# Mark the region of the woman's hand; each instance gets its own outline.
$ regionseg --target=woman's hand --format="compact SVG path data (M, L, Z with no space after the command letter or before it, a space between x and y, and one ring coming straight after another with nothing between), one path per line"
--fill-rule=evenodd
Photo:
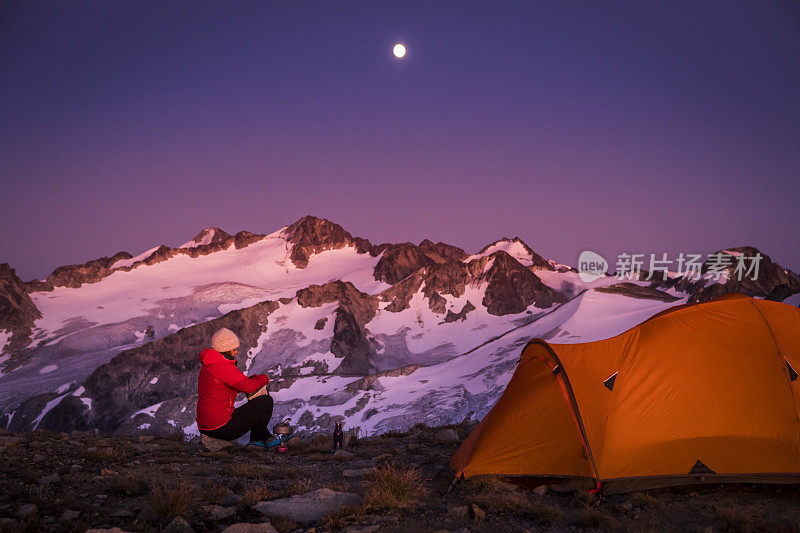
M257 397L264 395L269 395L268 386L269 385L264 385L259 389L251 394L247 395L246 395L248 400L251 400Z

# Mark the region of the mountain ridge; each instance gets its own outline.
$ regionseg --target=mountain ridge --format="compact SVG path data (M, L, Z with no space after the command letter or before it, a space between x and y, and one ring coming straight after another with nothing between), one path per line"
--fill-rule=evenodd
M719 283L710 279L707 266L700 281L677 277L647 280L646 272L626 283L610 275L585 283L575 270L543 258L518 237L498 239L473 255L444 242L372 244L330 221L309 215L267 236L242 231L233 236L215 227L205 228L179 249L159 246L133 258L127 252L57 272L60 283L38 291L20 281L6 264L0 271L0 337L0 425L18 430L42 429L65 430L100 428L124 433L181 431L188 439L198 433L193 425L197 353L217 327L229 327L241 335L242 370L272 374L277 415L302 420L301 430L310 431L339 419L370 432L404 428L409 422L450 423L485 414L513 371L517 351L532 335L558 342L586 342L615 334L668 307L733 291L777 300L800 291L797 275L765 257L759 282L735 281L730 268ZM751 246L724 249L732 257L761 253Z

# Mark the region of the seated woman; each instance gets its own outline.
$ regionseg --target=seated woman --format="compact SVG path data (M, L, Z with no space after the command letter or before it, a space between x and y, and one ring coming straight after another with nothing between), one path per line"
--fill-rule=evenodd
M204 349L199 356L202 366L198 381L198 397L196 419L203 441L208 449L219 449L231 443L217 441L233 441L250 431L250 445L265 447L272 438L268 428L273 409L273 400L266 388L270 378L262 373L249 378L236 367L236 356L240 342L237 336L228 328L220 328L212 337L210 349ZM233 407L239 391L248 395L248 402L237 408Z

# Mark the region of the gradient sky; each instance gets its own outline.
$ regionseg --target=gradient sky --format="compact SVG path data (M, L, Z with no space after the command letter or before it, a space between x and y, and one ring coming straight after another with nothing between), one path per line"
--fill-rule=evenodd
M779 2L378 2L14 1L0 3L0 262L8 262L24 280L46 276L53 268L127 250L134 254L161 243L176 247L206 227L269 233L309 213L330 219L374 242L443 240L473 252L499 237L519 235L543 256L574 265L581 250L592 248L613 261L618 252L709 252L729 246L754 244L785 266L800 272L800 2ZM407 44L408 56L397 61L390 52L395 41Z

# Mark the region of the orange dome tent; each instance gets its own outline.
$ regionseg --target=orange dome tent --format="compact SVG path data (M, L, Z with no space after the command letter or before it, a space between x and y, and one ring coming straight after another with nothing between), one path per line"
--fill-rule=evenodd
M637 489L712 482L800 483L800 309L782 303L753 299L737 293L702 303L679 306L663 312L613 338L581 344L552 344L533 338L524 349L514 374L501 398L451 458L450 464L460 476L493 475L584 478L601 484L605 492L623 492Z

